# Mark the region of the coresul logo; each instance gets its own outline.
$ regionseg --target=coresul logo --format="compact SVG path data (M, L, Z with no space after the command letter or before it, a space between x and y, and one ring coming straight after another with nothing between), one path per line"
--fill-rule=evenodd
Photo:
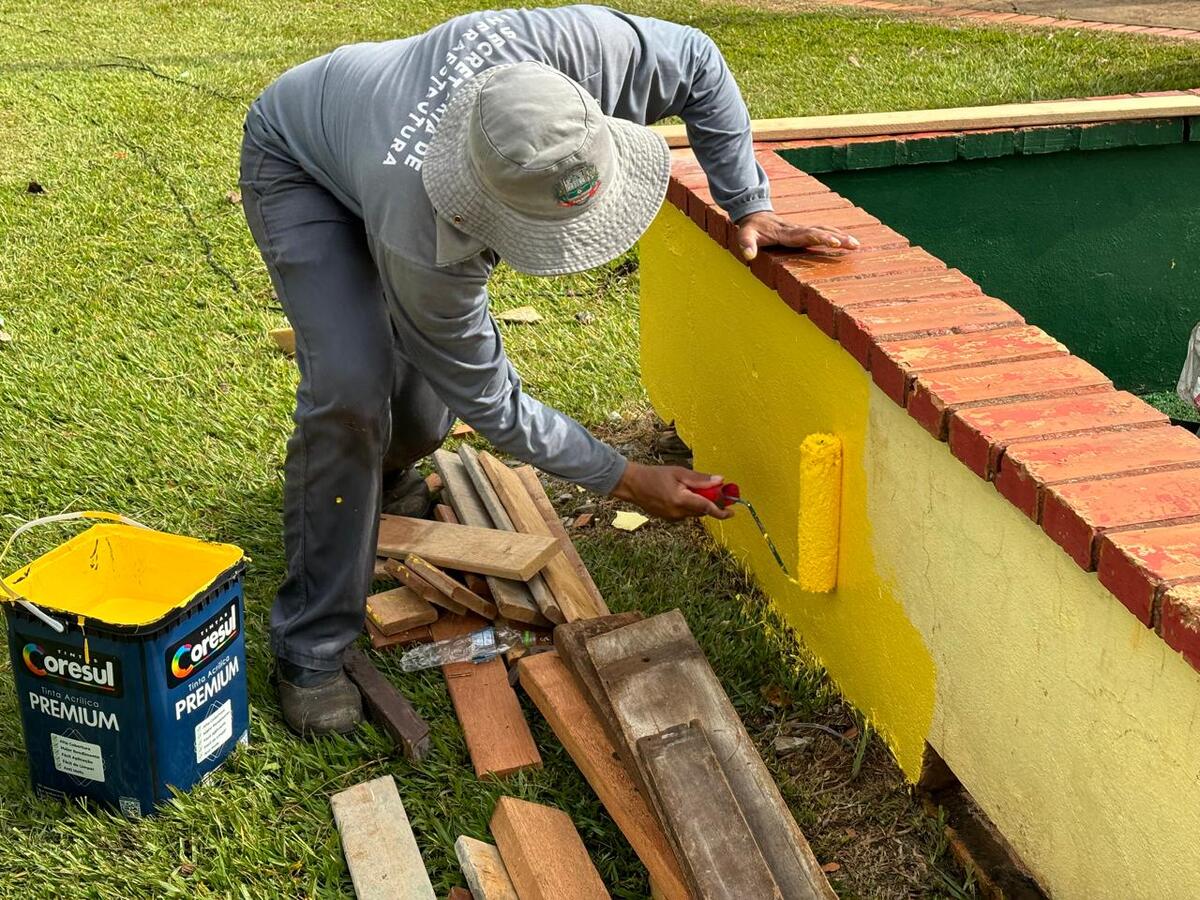
M176 678L183 679L187 677L195 670L195 664L187 664L183 661L191 656L192 644L183 644L174 655L171 662L171 667L172 673Z
M27 643L23 649L22 655L25 666L34 674L40 677L44 677L47 673L46 669L39 666L34 660L35 655L40 658L44 657L44 652L42 647L34 643Z
M47 677L59 682L107 692L116 692L116 668L112 659L93 656L89 663L77 658L78 650L66 648L46 650L42 645L30 641L23 647L22 656L26 668L37 677Z
M231 641L238 635L237 607L235 603L218 618L189 635L172 651L168 650L167 658L171 676L177 682L184 680L203 667Z

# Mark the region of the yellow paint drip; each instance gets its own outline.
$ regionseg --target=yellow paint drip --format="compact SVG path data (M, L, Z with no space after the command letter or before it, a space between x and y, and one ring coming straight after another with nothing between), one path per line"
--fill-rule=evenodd
M801 590L818 593L828 593L835 589L837 581L842 475L842 444L835 435L813 434L805 438L800 447L800 478L799 496L800 508L798 560L796 580Z
M5 584L20 597L49 610L116 625L136 626L154 623L173 610L187 605L197 594L211 586L215 578L235 565L244 556L240 548L225 544L217 544L126 525L98 524L54 549L5 579Z

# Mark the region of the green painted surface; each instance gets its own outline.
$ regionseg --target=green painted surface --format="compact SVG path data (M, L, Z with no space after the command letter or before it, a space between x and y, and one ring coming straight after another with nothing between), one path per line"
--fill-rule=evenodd
M1174 389L1192 328L1200 319L1200 207L1194 188L1200 184L1200 145L1194 142L1090 152L1049 153L820 174L828 185L938 257L973 277L988 294L1001 298L1109 375L1120 388L1140 392Z
M1033 155L1068 151L1141 147L1176 143L1200 138L1200 116L1187 120L1180 118L1107 122L1079 125L1061 125L930 135L913 135L865 140L834 139L779 151L792 164L811 174L838 171L945 162L961 159L993 158L1010 155Z

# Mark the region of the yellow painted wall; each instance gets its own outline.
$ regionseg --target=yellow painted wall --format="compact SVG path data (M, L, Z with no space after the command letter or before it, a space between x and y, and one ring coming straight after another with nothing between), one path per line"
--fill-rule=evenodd
M916 778L925 739L935 747L1054 896L1070 898L1200 897L1200 677L1029 521L878 390L855 361L673 208L666 206L642 242L642 374L655 406L694 448L696 467L738 482L757 508L792 571L803 548L797 547L799 446L806 434L829 431L843 440L843 497L838 587L832 594L804 594L780 572L747 515L709 526L714 535L740 556L850 701L870 716L910 778Z

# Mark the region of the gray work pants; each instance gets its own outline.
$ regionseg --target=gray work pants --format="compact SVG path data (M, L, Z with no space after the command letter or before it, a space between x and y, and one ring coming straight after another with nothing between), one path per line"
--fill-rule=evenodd
M295 429L287 445L283 515L287 573L271 611L271 645L275 654L297 665L324 670L340 669L344 649L361 633L375 555L384 471L402 470L439 447L454 419L427 381L400 353L363 222L293 161L285 148L251 126L243 142L240 185L246 219L295 334L300 380L296 398Z

